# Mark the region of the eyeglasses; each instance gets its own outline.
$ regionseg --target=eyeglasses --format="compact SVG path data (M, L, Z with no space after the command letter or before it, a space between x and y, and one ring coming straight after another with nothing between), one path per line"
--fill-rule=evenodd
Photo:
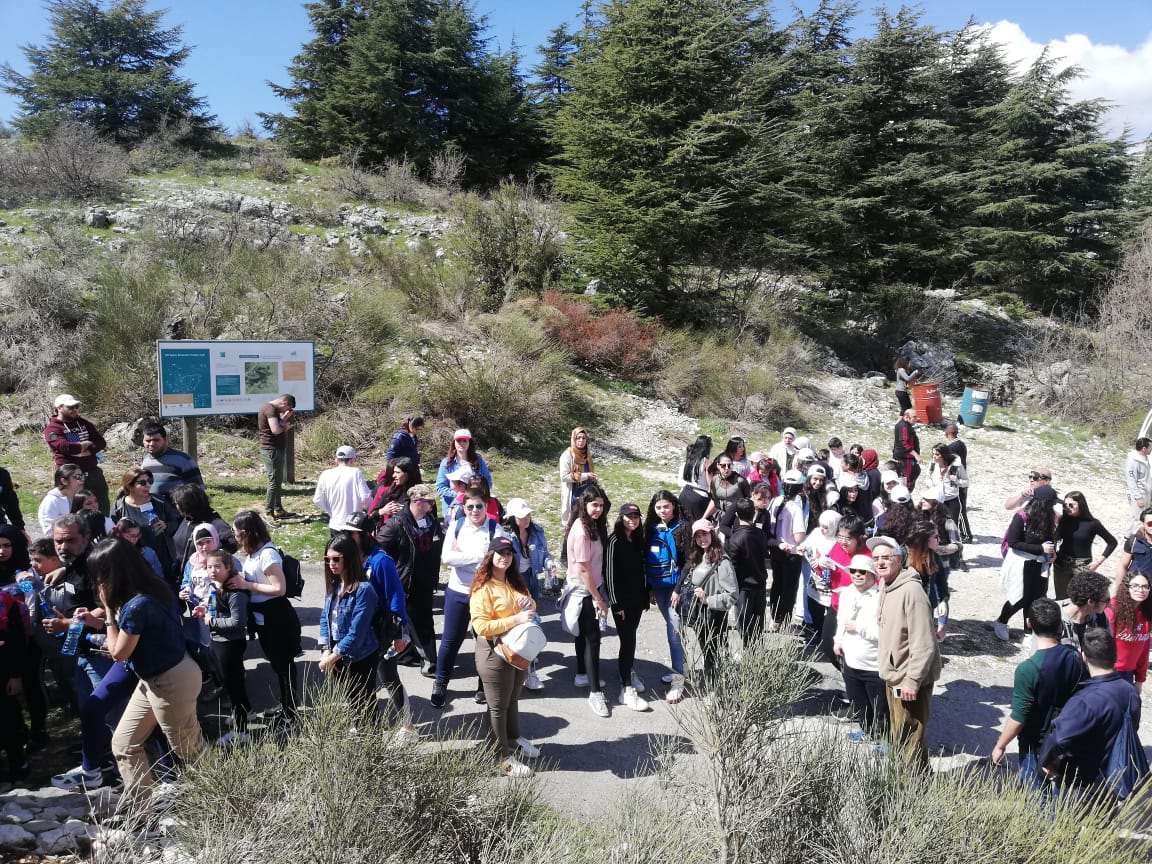
M893 556L889 555L873 555L873 562L889 561L893 560Z
M463 506L466 511L477 511L486 509L486 505L478 504L471 504Z
M1148 584L1138 584L1132 583L1129 587L1131 591L1142 592L1147 592L1150 590L1152 590Z

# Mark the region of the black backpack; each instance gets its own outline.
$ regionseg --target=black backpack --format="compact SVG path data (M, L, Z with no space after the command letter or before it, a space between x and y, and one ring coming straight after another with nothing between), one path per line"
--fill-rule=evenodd
M282 556L282 568L285 578L285 597L297 599L301 597L305 583L302 573L300 561L296 558L286 553L278 547L276 551Z

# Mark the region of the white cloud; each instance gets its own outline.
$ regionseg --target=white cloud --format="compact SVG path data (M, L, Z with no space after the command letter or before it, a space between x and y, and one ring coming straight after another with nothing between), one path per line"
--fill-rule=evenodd
M1024 70L1046 47L1052 57L1059 58L1060 67L1074 64L1082 68L1084 77L1071 84L1070 93L1077 99L1104 98L1114 106L1107 118L1107 130L1117 134L1125 125L1130 128L1132 141L1139 141L1152 134L1152 32L1148 35L1140 46L1131 50L1118 45L1098 44L1083 34L1071 34L1044 44L1031 40L1020 26L1012 21L1003 20L987 27L993 41L1002 44L1009 59L1019 63L1018 70Z

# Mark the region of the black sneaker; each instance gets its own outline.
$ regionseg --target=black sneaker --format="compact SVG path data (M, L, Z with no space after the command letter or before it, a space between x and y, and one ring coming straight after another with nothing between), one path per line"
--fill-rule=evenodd
M482 687L477 689L474 696L474 700L476 704L483 705L487 705L485 693Z
M434 684L430 698L430 703L434 708L441 709L445 706L446 701L447 687L445 684L437 683Z

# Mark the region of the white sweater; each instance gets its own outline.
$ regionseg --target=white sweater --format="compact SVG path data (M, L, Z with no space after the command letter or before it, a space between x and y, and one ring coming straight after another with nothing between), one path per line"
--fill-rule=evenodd
M863 592L851 585L840 589L835 644L842 648L844 664L854 669L864 671L878 671L878 649L879 627L877 616L880 589L875 585ZM845 626L852 621L856 626L856 633L846 633Z
M470 594L472 580L478 566L483 560L489 548L490 538L487 520L476 527L466 517L459 525L459 534L456 533L456 526L449 526L442 553L442 563L450 567L448 589L465 594Z

